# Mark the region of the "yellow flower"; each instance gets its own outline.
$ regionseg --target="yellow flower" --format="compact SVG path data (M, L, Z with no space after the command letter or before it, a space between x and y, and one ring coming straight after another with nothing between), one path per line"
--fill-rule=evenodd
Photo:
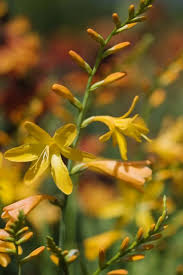
M38 178L51 166L51 172L55 182L57 186L60 190L66 194L71 194L73 186L66 166L61 158L61 154L65 157L72 160L82 162L89 161L89 159L94 158L94 156L85 152L82 152L76 149L69 147L75 139L76 135L76 126L73 124L67 124L62 127L57 129L53 137L52 137L46 132L34 123L26 121L24 124L25 129L28 131L29 135L27 143L18 147L13 148L9 150L5 153L5 158L11 161L20 162L25 162L34 161L26 173L24 179L26 183L32 183Z
M133 101L131 106L127 113L120 117L104 116L99 116L91 117L84 121L83 125L81 126L85 127L90 123L94 121L98 121L102 122L108 126L109 130L108 132L101 136L99 137L100 141L104 142L111 138L112 137L114 147L117 143L119 145L120 153L122 158L126 160L127 158L127 145L126 140L124 136L128 136L134 138L137 142L141 142L141 138L143 138L147 140L149 140L146 135L149 131L143 119L137 115L135 115L129 119L129 115L133 110L138 99L138 96L136 96Z

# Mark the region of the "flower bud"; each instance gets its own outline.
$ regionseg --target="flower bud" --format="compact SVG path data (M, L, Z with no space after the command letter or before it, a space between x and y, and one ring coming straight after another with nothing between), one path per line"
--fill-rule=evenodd
M95 31L93 29L89 28L88 30L87 28L87 32L91 37L93 39L97 42L101 44L103 47L105 45L105 41L103 37Z
M130 21L133 17L134 19L135 13L135 6L134 5L130 5L128 11L129 15L129 19Z
M144 231L142 227L140 228L139 229L136 236L136 240L139 241L142 239Z
M33 232L29 232L25 234L24 233L23 237L22 237L15 243L18 245L19 245L27 241L33 236Z
M59 84L55 84L52 86L52 90L58 95L70 101L70 103L77 107L77 108L82 109L82 105L78 99L74 97L70 90L64 86Z
M130 23L128 24L127 24L117 30L116 33L119 33L125 30L127 30L135 26L137 23Z
M138 261L144 259L145 256L142 254L133 254L135 255L131 255L125 259L128 261Z
M75 62L89 74L91 74L92 70L88 63L84 61L84 60L79 54L78 55L75 51L71 50L70 49L69 54Z
M112 16L113 21L117 28L119 28L121 26L121 22L119 17L117 13L113 13Z
M129 237L126 237L122 242L120 248L121 253L122 251L126 250L126 249L128 246L130 240Z
M107 275L127 275L128 273L128 271L124 269L117 269L119 270L114 270L107 273Z
M95 83L91 86L90 91L92 91L100 87L103 87L114 82L115 81L116 81L122 78L127 74L123 72L124 73L120 72L115 72L117 73L113 73L109 75L103 80Z
M143 22L148 18L145 16L140 16L136 17L130 21L133 23L136 22L136 23L139 22Z
M34 250L27 256L20 261L23 263L29 261L41 254L44 250L45 248L45 246L42 246Z
M130 45L130 42L123 42L118 44L117 44L109 49L105 51L103 56L104 58L108 56L117 52L125 47Z

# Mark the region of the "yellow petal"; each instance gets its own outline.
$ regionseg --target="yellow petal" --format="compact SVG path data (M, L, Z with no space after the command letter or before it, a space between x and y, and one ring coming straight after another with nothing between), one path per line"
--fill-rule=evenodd
M56 130L54 137L56 144L57 144L62 147L63 146L67 146L71 145L75 138L77 133L76 126L73 124L67 124L62 127Z
M93 155L89 153L81 151L80 150L69 147L62 147L61 149L60 147L61 154L65 157L74 161L79 162L88 162L95 159L97 158Z
M115 132L115 136L118 144L119 146L121 157L125 160L127 160L127 146L126 141L123 135L117 130Z
M46 170L48 167L50 163L49 158L49 146L46 146L42 152L41 153L38 159L34 162L32 164L26 173L24 177L25 184L26 183L31 183L41 176Z
M37 141L43 144L47 144L52 141L52 140L49 134L37 125L31 122L27 121L24 124L25 129L27 130L30 135L34 137Z
M63 162L60 155L59 151L55 150L54 151L51 156L51 169L52 175L57 186L62 192L68 195L69 194L72 192L73 187L71 179L69 175L69 173L66 166Z
M112 135L112 131L109 131L103 135L99 137L99 140L103 142L107 141L111 136Z
M3 267L7 267L7 266L10 262L11 260L9 256L9 255L2 253L0 253L0 265Z
M41 152L42 148L43 147L39 144L25 144L11 149L5 152L4 157L5 155L5 158L11 161L20 162L27 162L32 161L37 159Z

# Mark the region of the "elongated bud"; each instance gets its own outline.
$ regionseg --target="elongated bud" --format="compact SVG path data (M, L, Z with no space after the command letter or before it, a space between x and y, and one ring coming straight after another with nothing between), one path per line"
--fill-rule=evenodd
M107 273L107 275L127 275L128 273L128 271L124 269L117 269L119 270L114 270Z
M16 254L16 250L14 249L9 248L5 247L0 247L0 253L14 254Z
M140 5L139 8L141 12L146 6L145 0L140 0Z
M120 28L121 24L120 18L119 17L117 13L113 13L112 16L113 21L116 26L116 28Z
M82 109L82 105L80 101L75 97L73 95L69 89L62 85L58 84L54 84L52 87L52 90L58 95L68 100L69 100L70 103L76 107L80 109Z
M150 227L150 233L154 231L156 225L154 224L153 223Z
M99 261L99 265L101 269L104 265L105 263L105 250L101 248L99 250L99 257L98 255Z
M136 255L132 255L126 258L127 261L138 261L144 259L145 256L142 254L134 254Z
M70 49L69 54L75 62L89 74L91 74L92 70L89 64L85 61L84 60L81 56L74 51L72 49L71 51Z
M155 241L161 238L162 236L162 234L158 233L156 234L155 234L151 236L150 236L149 240L151 241Z
M142 227L140 228L139 229L136 236L136 240L139 241L142 239L144 231Z
M134 5L130 5L128 11L129 16L129 20L132 20L130 19L134 18L135 14L135 6Z
M126 250L127 246L128 247L130 239L128 238L130 237L126 237L122 242L120 248L121 253L122 251Z
M17 232L16 235L17 236L29 230L29 228L30 227L26 226L24 227Z
M93 39L97 42L101 44L103 47L105 45L105 41L103 37L95 31L93 29L89 28L88 30L87 28L87 32L91 37Z
M116 81L122 78L127 74L123 72L124 73L120 72L115 72L117 73L113 73L106 77L104 80L97 82L91 86L90 91L92 91L100 87L103 87L114 82L115 81Z
M42 246L34 250L27 256L21 260L21 263L24 263L31 260L39 255L44 251L45 247L46 246Z
M152 244L145 244L141 246L140 250L143 251L150 250L154 248L154 245Z
M137 17L133 18L135 19L131 19L131 22L134 23L140 22L144 22L147 18L146 16L139 16Z
M33 236L33 232L29 232L25 234L24 233L23 237L22 237L15 243L18 245L19 245L27 241Z
M138 23L130 23L128 24L127 24L117 30L116 33L119 33L126 30L130 29L136 25Z
M130 45L130 42L124 42L117 44L114 46L105 51L103 57L106 57L117 52L126 47Z
M161 216L160 216L157 222L155 227L155 231L157 231L163 222L164 220L165 219Z

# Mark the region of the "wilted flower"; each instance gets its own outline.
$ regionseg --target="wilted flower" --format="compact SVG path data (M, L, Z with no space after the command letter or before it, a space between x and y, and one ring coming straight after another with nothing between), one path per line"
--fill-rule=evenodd
M58 188L66 194L70 194L72 191L72 183L66 166L62 160L60 153L67 158L77 161L84 162L95 157L89 154L70 147L76 136L76 126L73 124L67 124L61 128L57 129L53 137L52 137L46 132L34 123L30 122L25 122L24 126L30 135L28 143L18 147L8 150L5 154L5 158L12 161L19 162L26 162L33 161L33 163L30 167L26 173L24 178L25 182L30 183L34 181L44 173L51 164L51 169L52 175Z
M35 195L22 200L18 201L3 208L3 212L1 216L4 219L17 219L18 215L19 215L20 211L23 211L24 215L26 215L43 200L48 199L48 200L52 200L56 199L52 196L46 195Z
M129 162L122 162L114 160L107 159L104 159L100 160L95 160L85 164L89 169L103 173L111 176L129 183L133 186L138 189L142 187L144 184L146 179L150 178L152 173L152 170L148 167L146 166L150 164L150 162L149 161Z

